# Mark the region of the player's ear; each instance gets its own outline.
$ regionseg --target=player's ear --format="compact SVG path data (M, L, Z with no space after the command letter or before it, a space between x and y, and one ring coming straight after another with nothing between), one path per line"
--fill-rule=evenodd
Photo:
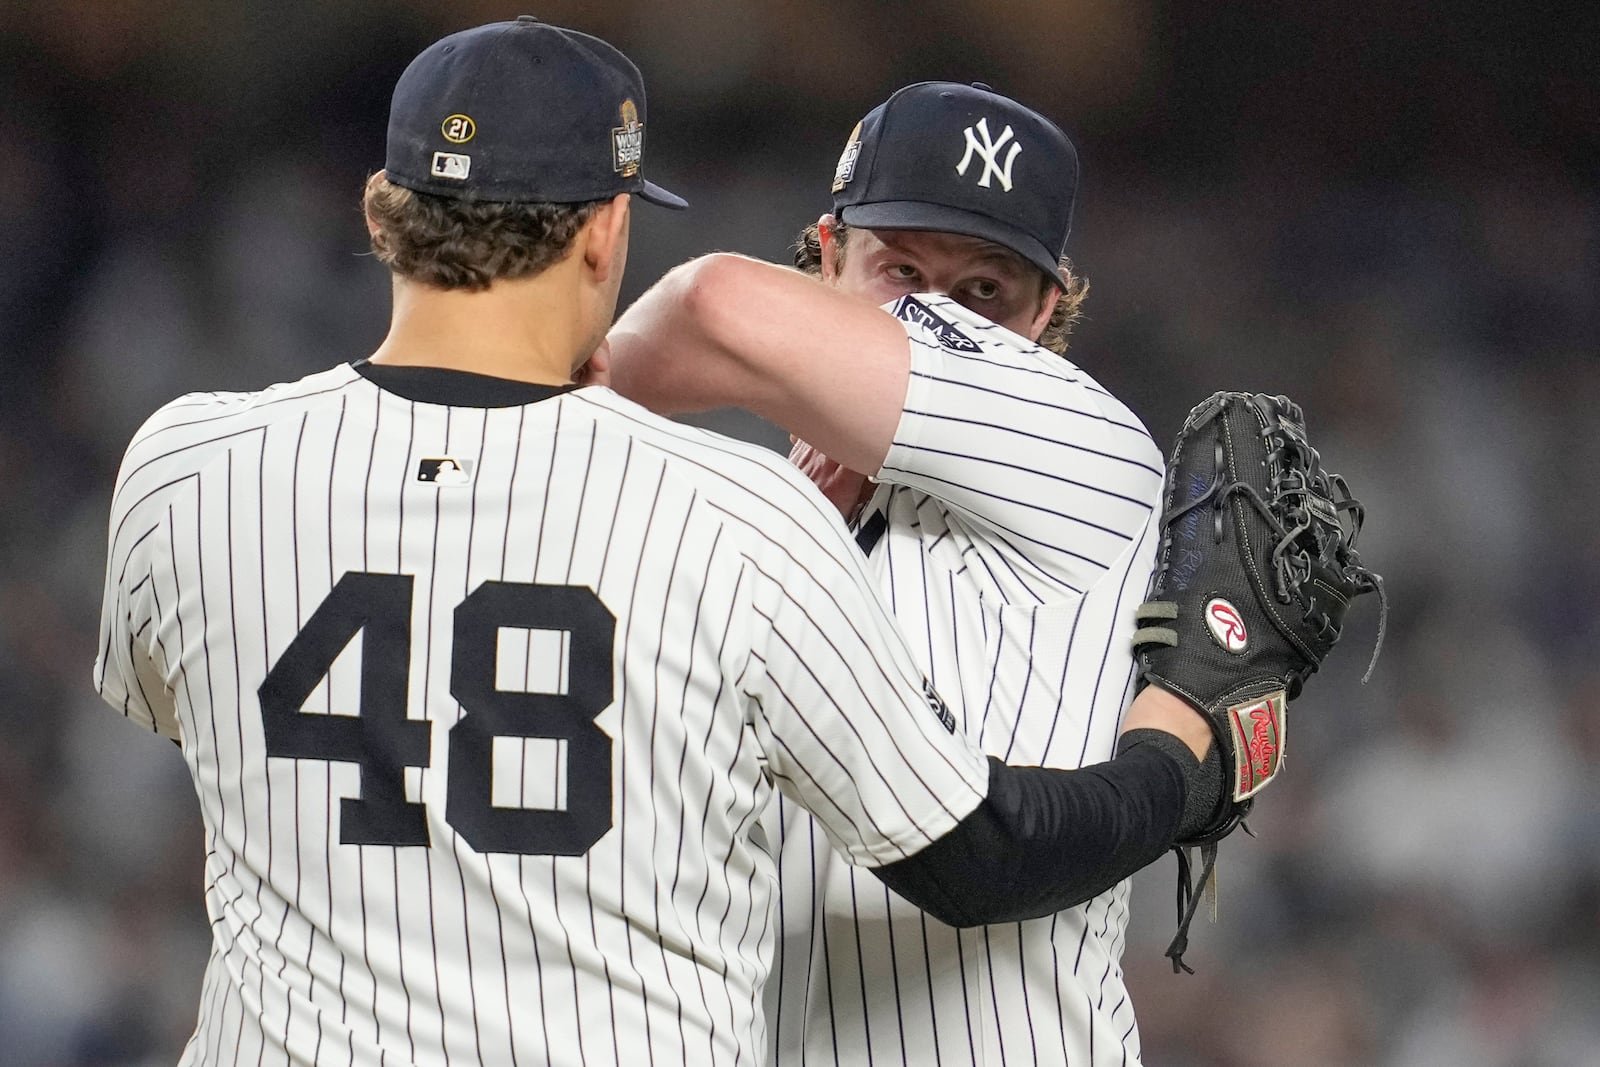
M1036 339L1041 335L1047 325L1062 295L1060 288L1055 284L1047 282L1044 285L1040 308L1030 326L1029 338Z
M840 247L838 241L836 227L839 221L830 213L822 215L817 222L820 258L821 279L830 284L837 282Z
M583 251L586 263L597 281L605 282L621 261L617 254L624 250L628 239L631 196L623 192L596 210L583 230Z
M379 224L373 217L367 205L373 186L377 183L386 180L386 173L383 169L369 176L366 193L363 199L363 214L369 234L369 238L375 238L380 230Z

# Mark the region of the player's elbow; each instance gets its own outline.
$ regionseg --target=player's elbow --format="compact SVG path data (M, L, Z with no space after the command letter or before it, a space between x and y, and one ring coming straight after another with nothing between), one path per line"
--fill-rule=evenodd
M746 342L753 309L760 308L757 300L758 278L762 264L738 254L717 252L701 256L679 268L679 303L685 326L702 346L729 361L740 361L746 354Z
M921 855L873 869L873 873L890 889L943 924L959 929L1036 918L1089 899L1093 893L1084 893L1070 899L1055 890L1047 893L1032 893L1000 876L993 865L970 863L950 856Z
M753 306L742 290L741 270L749 261L724 252L697 257L672 269L620 317L610 331L612 388L664 415L694 412L727 405L744 405L748 387L737 340L741 309Z
M923 906L923 910L943 924L960 929L1022 921L1038 917L1047 913L1037 909L1007 906L1003 899L991 899L987 895L993 888L980 889L973 887L968 889L964 900L950 899L934 902L932 907Z
M948 880L928 870L926 860L919 861L914 858L871 869L872 873L891 890L935 919L946 925L959 928L982 925L989 921L982 913L982 908L968 906L969 899L974 903L982 903L978 893L960 886L951 886Z

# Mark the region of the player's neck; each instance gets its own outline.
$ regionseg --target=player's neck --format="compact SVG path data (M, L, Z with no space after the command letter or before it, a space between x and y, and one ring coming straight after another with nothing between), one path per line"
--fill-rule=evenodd
M401 280L394 285L394 304L389 333L371 358L373 363L446 368L541 384L565 384L590 353L583 350L604 334L580 309L587 303L577 281L557 265L533 278L496 282L485 292L444 290Z

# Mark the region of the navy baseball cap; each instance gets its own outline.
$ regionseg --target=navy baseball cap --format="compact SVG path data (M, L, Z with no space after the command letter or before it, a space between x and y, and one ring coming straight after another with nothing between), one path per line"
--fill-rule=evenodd
M485 25L446 36L413 59L395 86L389 118L385 170L389 181L419 192L465 200L564 203L604 200L624 191L665 207L684 208L687 202L642 177L646 102L641 72L621 52L598 38L522 16L515 20Z
M981 238L1012 249L1060 284L1057 268L1070 228L1079 175L1077 151L1061 129L1044 116L980 84L924 82L901 88L857 124L840 158L832 185L835 217L854 227L948 232Z

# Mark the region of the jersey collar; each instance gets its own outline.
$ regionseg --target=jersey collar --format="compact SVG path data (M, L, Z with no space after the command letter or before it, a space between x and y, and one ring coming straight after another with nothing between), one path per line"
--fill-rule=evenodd
M539 402L575 390L577 385L547 385L511 380L463 371L436 367L376 365L364 359L350 364L355 371L378 388L415 402L445 406L490 408L522 406Z

